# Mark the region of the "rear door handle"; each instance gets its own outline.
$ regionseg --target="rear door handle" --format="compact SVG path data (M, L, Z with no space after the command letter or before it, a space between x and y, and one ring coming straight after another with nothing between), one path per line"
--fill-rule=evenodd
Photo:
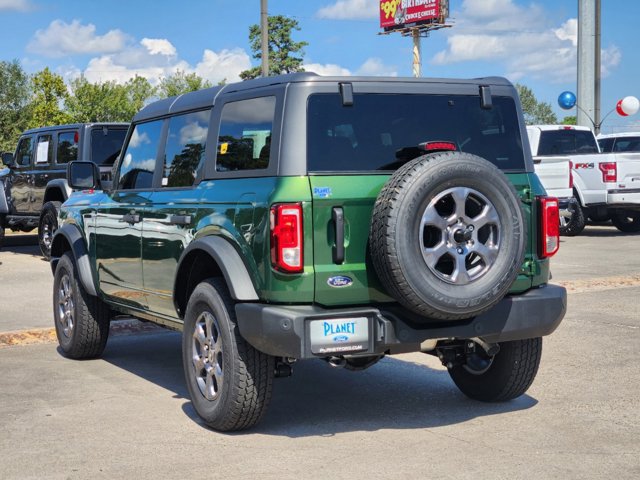
M172 215L169 219L169 224L176 225L189 225L191 222L191 215Z
M130 213L122 216L121 221L130 224L140 223L141 219L140 215L135 213Z
M332 220L334 224L336 233L335 244L333 248L333 262L336 264L343 264L345 257L344 234L344 213L342 207L332 207Z

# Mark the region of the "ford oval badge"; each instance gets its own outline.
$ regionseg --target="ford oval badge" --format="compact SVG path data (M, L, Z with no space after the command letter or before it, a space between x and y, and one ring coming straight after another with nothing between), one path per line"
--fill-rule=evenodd
M347 342L349 339L349 337L345 335L337 335L339 336L335 336L333 339L334 342Z
M352 285L353 281L350 277L346 276L333 276L335 277L330 277L327 281L328 285L334 287L347 287L351 285Z

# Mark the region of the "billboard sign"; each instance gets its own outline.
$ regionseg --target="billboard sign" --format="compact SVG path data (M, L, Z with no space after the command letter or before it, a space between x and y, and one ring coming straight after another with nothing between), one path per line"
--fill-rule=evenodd
M400 28L411 25L437 22L441 16L441 3L447 3L446 0L380 0L380 27L386 30L390 30Z

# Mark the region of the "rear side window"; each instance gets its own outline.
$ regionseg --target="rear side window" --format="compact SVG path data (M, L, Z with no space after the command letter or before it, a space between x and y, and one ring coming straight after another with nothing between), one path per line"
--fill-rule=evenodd
M245 170L266 169L269 164L272 131L275 112L276 98L269 96L228 103L223 107L218 142L218 148L216 170L221 172Z
M615 144L613 150L615 152L640 152L640 137L621 137L616 139Z
M70 132L63 132L58 134L57 153L57 163L61 164L76 160L78 155L78 131L72 131Z
M162 133L163 120L150 122L136 125L130 139L126 150L121 161L118 179L118 189L144 189L152 187L159 141Z
M99 165L103 165L108 166L112 165L120 153L126 136L127 130L121 127L119 128L104 126L102 127L96 127L91 130L91 161Z
M162 187L183 187L192 186L202 166L205 155L205 149L211 111L207 110L173 117L170 120L164 160Z
M542 131L538 151L538 155L558 155L598 153L598 147L594 136L591 131L577 130L571 129Z
M23 137L19 142L16 153L16 160L17 165L22 166L30 166L31 162L33 147L32 143L33 141L32 137Z
M439 141L455 143L457 150L479 155L505 170L524 170L525 166L517 112L514 100L509 97L493 97L493 109L482 109L478 96L388 94L355 94L353 106L343 106L339 94L317 94L309 97L308 106L307 139L308 170L312 172L333 171L394 170L407 161L407 155L421 143Z
M53 138L51 134L47 134L38 136L37 142L36 159L36 164L44 164L51 163L53 155Z

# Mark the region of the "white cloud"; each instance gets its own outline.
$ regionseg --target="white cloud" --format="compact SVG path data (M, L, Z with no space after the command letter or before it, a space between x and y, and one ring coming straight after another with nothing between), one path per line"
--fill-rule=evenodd
M193 144L198 143L204 143L208 132L208 127L201 125L197 122L187 124L180 129L180 141L181 145Z
M251 68L251 63L249 55L242 48L235 48L231 50L224 49L218 53L208 49L204 50L202 60L195 66L195 73L200 76L212 82L214 85L223 80L230 82L240 81L240 72Z
M303 65L304 70L308 72L312 72L324 76L351 76L352 74L350 70L346 68L340 66L336 64L327 64L309 63Z
M28 51L50 57L60 57L77 54L108 53L120 51L125 45L129 37L120 30L111 30L103 35L96 35L96 27L92 24L82 25L79 20L74 20L69 24L59 20L53 20L46 30L37 30L34 36L27 46Z
M508 77L514 81L526 76L558 83L575 81L577 58L577 20L573 17L555 28L551 26L548 14L540 7L534 4L523 6L515 4L513 0L464 0L460 12L455 12L454 16L461 19L448 34L447 48L435 54L430 61L434 64L442 65L468 61L484 61L502 64ZM601 58L603 75L607 75L620 61L621 53L615 45L602 51Z
M0 11L16 11L25 12L34 9L29 0L0 0Z
M316 73L323 76L351 76L355 75L370 76L398 76L396 66L385 65L380 58L373 57L368 59L354 72L346 68L336 64L307 63L303 65L305 71Z
M321 8L316 14L318 18L343 20L350 19L367 19L379 17L379 0L338 0L332 4Z
M217 52L208 49L204 50L201 60L194 66L179 58L177 51L173 45L166 39L151 39L145 38L137 45L130 46L117 53L105 55L91 59L83 73L90 82L115 81L122 84L135 75L147 78L153 85L159 83L160 78L174 74L178 70L188 73L194 73L215 84L223 80L229 82L240 81L239 73L251 67L250 56L242 49L224 50Z
M143 38L140 43L145 47L146 47L150 54L155 55L157 54L169 56L173 56L177 53L175 48L168 40L164 39L157 39Z

